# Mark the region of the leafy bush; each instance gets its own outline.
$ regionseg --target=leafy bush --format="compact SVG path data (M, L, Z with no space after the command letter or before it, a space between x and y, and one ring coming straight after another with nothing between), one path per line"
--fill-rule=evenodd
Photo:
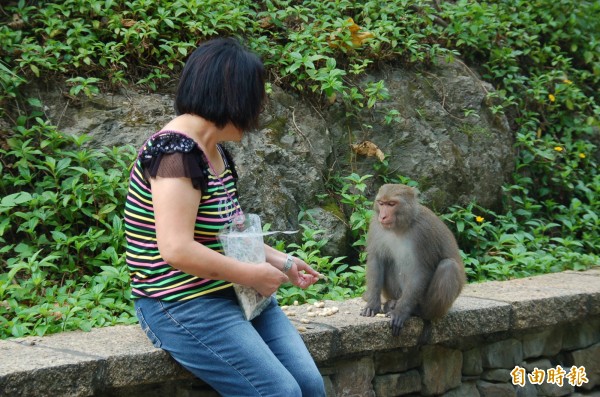
M124 262L122 210L128 176L128 169L134 153L130 147L95 150L84 148L85 136L78 137L64 136L40 118L36 118L31 127L17 126L15 134L6 140L6 148L1 150L0 216L0 337L50 333L78 328L87 330L91 327L136 321L129 300L129 274Z
M470 276L476 280L517 277L567 269L582 269L599 264L600 237L598 225L599 203L598 197L599 177L596 158L598 149L592 138L600 133L600 90L600 20L595 16L600 10L599 2L543 1L512 0L500 2L477 2L461 0L455 2L444 2L441 17L450 22L441 32L465 58L480 66L484 77L495 83L499 90L493 100L500 100L504 110L513 117L515 144L518 154L514 181L505 187L506 209L505 214L496 214L475 205L462 209L457 207L447 218L458 224L462 244L469 251ZM481 223L472 221L478 217L485 220Z
M278 292L279 303L289 305L295 302L301 303L327 299L332 300L340 300L360 296L365 292L365 266L366 254L364 250L369 221L372 214L372 202L364 194L366 187L365 180L369 179L372 175L360 176L354 173L345 177L334 178L331 182L332 195L337 195L344 211L350 214L348 226L351 232L354 241L353 246L356 250L358 260L345 257L332 258L321 254L321 249L328 241L322 238L323 230L315 230L312 226L310 219L304 219L305 214L301 212L299 220L303 229L302 244L293 243L286 246L281 242L278 243L278 248L294 255L302 259L326 277L326 282L320 281L305 290L291 285L283 285Z

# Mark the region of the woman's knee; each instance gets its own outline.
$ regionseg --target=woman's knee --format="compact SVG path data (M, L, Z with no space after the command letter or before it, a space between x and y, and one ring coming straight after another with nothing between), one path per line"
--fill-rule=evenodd
M289 382L278 386L278 389L275 395L282 396L290 396L297 397L310 396L303 394L303 388L296 382Z
M286 380L282 378L276 381L277 389L274 395L290 397L325 397L326 395L323 378L318 370L307 369L305 370L297 370ZM267 396L272 394L266 393Z
M302 392L302 396L319 397L324 397L326 396L323 378L318 371L306 371L296 378L297 382L300 386Z

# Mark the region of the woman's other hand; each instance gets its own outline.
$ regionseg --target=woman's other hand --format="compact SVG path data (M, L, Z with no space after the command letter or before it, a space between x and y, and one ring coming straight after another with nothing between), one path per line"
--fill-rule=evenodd
M276 292L280 285L289 281L288 276L267 262L256 264L246 264L256 270L255 275L257 276L248 284L266 298Z

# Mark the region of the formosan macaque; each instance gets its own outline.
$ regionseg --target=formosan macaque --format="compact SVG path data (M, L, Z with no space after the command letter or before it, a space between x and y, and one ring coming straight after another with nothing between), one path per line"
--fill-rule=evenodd
M466 276L455 237L445 224L429 209L418 202L418 191L411 187L399 184L385 184L379 190L374 203L374 214L370 224L367 236L367 290L363 297L367 303L360 314L364 316L373 316L384 311L391 319L392 335L398 335L405 321L413 314L427 320L439 318L446 314L461 291L466 281Z

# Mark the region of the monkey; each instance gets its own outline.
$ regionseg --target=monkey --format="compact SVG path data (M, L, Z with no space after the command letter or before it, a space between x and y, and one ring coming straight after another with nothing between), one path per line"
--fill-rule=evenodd
M418 202L418 190L402 184L385 184L380 187L373 205L374 213L368 228L366 246L367 258L366 271L367 289L363 297L367 303L360 313L361 316L371 317L383 311L391 320L392 335L397 336L408 318L413 315L423 318L427 325L430 320L437 319L445 315L461 292L466 280L466 275L455 237L442 220L429 209Z

